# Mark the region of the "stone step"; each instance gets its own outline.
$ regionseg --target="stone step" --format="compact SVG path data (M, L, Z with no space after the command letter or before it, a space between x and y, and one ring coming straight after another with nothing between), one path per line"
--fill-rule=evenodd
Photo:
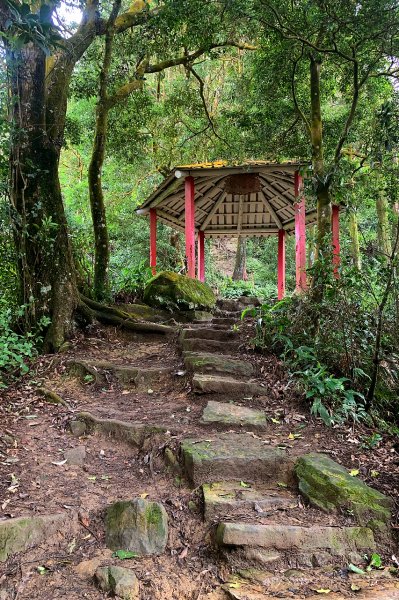
M218 325L231 326L236 323L240 320L238 315L238 318L232 317L214 317L212 320L212 325Z
M201 420L201 423L206 424L218 424L246 426L264 426L267 422L265 413L262 411L248 408L232 403L225 403L214 401L208 401L207 405L204 409Z
M241 376L249 378L253 373L253 367L251 363L226 357L210 353L183 352L185 366L187 370L202 374L219 374Z
M222 342L226 340L230 341L237 338L237 333L233 331L225 330L221 330L208 328L185 329L182 330L180 336L182 340L184 339L201 338L199 339L213 340Z
M194 392L200 394L210 394L214 393L219 394L228 394L249 396L264 395L267 390L254 381L237 380L231 377L219 375L195 374L192 381Z
M181 345L182 351L199 352L229 354L233 353L238 350L237 342L227 341L224 342L212 340L208 340L196 338L192 338L190 339L185 339L181 340Z
M377 547L371 529L364 527L340 527L322 526L304 527L293 525L263 525L237 522L223 522L218 525L216 536L217 543L221 546L238 547L255 547L283 554L287 553L291 556L296 554L307 561L313 556L319 564L325 564L329 562L329 557L346 559L352 562L358 562L365 553L373 552Z
M278 484L294 486L293 463L284 450L268 446L260 440L245 433L227 433L200 440L188 439L181 442L181 448L184 466L188 479L196 486L217 481L230 481L261 482L265 485L278 487Z
M204 504L204 516L207 521L234 517L239 513L246 511L255 517L260 516L266 516L278 510L282 511L294 508L298 506L298 499L287 492L277 491L266 489L262 486L255 487L245 482L217 482L202 485Z
M69 372L85 380L85 382L87 377L92 377L95 383L101 385L107 383L109 376L113 376L121 383L127 385L132 384L136 386L153 382L157 382L161 376L166 376L170 375L174 372L173 368L164 367L158 368L141 368L128 365L122 365L105 361L76 359L68 363Z

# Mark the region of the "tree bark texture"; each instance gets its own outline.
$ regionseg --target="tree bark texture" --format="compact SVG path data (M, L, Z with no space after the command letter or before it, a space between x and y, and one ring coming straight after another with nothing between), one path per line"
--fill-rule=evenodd
M390 257L392 250L392 246L390 236L390 227L388 215L388 210L389 208L385 190L379 190L376 200L377 224L377 236L379 252L387 259Z
M357 211L351 210L349 214L349 231L351 243L351 252L353 265L359 270L361 270L361 258L358 226Z
M104 59L100 75L99 97L96 110L96 124L92 155L88 171L89 195L95 243L94 286L94 295L97 300L102 300L108 296L109 290L109 283L108 279L110 250L106 214L102 184L102 171L105 155L105 149L108 123L109 107L107 92L112 55L113 41L115 30L115 21L121 5L121 0L115 0L109 19L105 39Z
M248 276L246 268L246 238L239 235L237 243L237 248L234 271L232 278L235 281L248 281Z

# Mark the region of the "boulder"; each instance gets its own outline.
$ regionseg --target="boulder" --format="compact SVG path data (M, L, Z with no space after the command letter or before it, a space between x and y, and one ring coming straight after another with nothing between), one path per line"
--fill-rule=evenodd
M326 512L348 512L354 515L358 523L375 528L376 524L389 523L391 516L392 500L366 484L356 477L352 477L346 469L325 455L316 453L311 453L298 458L295 467L295 473L298 480L300 492L307 498L312 505Z
M174 311L179 310L204 309L211 309L215 304L216 298L211 288L206 284L197 280L173 272L165 271L158 274L149 281L144 291L144 301L151 306L163 308Z
M168 536L168 525L167 514L162 504L141 499L135 499L131 501L119 501L113 504L107 509L105 523L106 546L113 550L121 549L135 552L140 555L161 554L165 549Z
M108 566L106 567L100 567L96 570L95 575L99 588L107 593L111 593L124 600L139 600L139 582L134 572L129 569L117 566Z
M87 426L86 428L86 424L83 421L79 420L71 420L69 423L70 428L71 432L75 437L79 437L83 436L86 432Z

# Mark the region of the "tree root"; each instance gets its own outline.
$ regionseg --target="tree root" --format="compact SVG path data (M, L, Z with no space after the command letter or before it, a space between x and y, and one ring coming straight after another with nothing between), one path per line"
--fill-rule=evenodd
M144 333L155 333L165 335L174 331L173 327L159 324L135 321L127 312L102 304L84 296L80 295L81 300L79 304L78 311L86 322L91 322L95 319L101 323L108 325L112 325L133 331Z
M40 387L37 391L42 395L45 401L51 404L60 404L64 406L69 409L71 409L71 408L67 402L60 396L55 392L44 387Z

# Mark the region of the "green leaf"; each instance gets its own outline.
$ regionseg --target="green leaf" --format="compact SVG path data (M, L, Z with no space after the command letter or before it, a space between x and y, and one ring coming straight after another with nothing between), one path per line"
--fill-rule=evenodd
M362 569L356 566L351 563L348 566L348 570L352 572L357 574L364 575L365 573L366 572Z
M369 567L373 567L378 569L382 567L382 560L380 555L376 553L373 553L370 560Z
M130 558L135 558L139 555L135 552L123 550L116 550L112 555L112 557L122 559L120 560L132 559Z
M245 481L240 481L240 486L246 488L250 488L251 486L250 484L243 482Z

